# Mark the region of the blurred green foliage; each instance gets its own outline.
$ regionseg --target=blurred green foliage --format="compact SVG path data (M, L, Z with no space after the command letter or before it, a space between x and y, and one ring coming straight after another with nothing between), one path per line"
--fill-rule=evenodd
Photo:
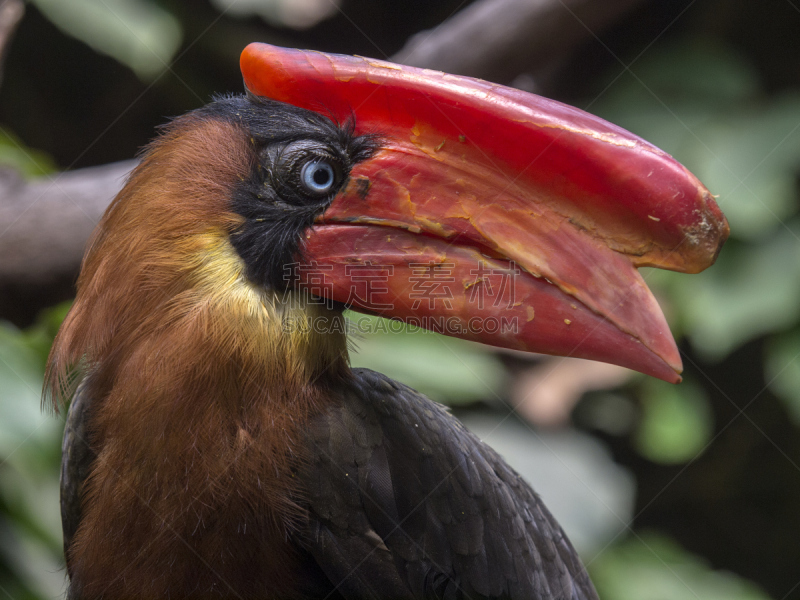
M800 167L800 87L769 92L761 79L763 68L741 50L699 28L689 28L648 48L628 69L608 68L586 108L658 145L684 163L715 193L731 224L731 238L713 268L694 277L646 269L645 279L657 290L676 334L689 340L691 349L706 361L721 362L751 340L764 339L766 380L800 428L800 223L797 178ZM11 598L42 599L57 596L63 587L57 475L60 456L60 420L40 410L42 376L48 348L67 307L60 306L43 314L37 325L22 331L4 322L0 327L0 592ZM511 373L494 352L477 345L353 314L352 320L366 319L368 331L354 337L353 364L379 370L448 404L461 405L504 397ZM33 4L61 30L116 60L145 81L152 82L179 51L190 11L179 2L136 0L33 0ZM755 586L730 573L715 570L662 533L641 533L615 540L588 565L602 598L664 600L683 598L754 600L769 597ZM638 378L627 391L639 400L640 414L631 437L632 447L647 465L680 467L699 457L718 430L707 389L696 375L677 388ZM30 149L6 128L0 130L0 162L33 177L55 169L46 153ZM252 20L230 37L245 43L256 29ZM761 375L762 365L754 365L754 373ZM714 6L710 0L697 5Z
M711 569L706 562L689 553L665 536L646 531L599 554L596 560L588 563L592 578L601 597L616 600L683 600L691 598L705 600L767 600L769 596L752 584L731 573Z
M0 166L10 167L25 176L30 177L45 175L56 170L56 167L52 160L46 153L29 148L10 131L0 127Z
M67 303L44 312L37 324L22 332L8 323L0 323L0 589L12 598L50 598L60 593L64 583L61 537L60 513L54 508L58 506L58 466L60 462L60 434L63 423L52 415L52 410L42 410L41 400L44 366L54 336L69 307Z
M495 354L481 345L408 326L400 322L349 312L348 317L357 333L350 337L352 366L369 368L383 373L424 393L433 399L452 405L466 404L488 399L500 399L507 376L505 369Z
M144 80L150 80L165 70L180 46L182 35L182 29L177 19L154 2L145 0L31 0L51 21L66 33L79 39L98 51L109 55L128 67Z
M783 335L775 336L767 348L766 361L766 368L768 381L771 388L787 405L796 424L800 427L800 329L796 328L792 331Z
M711 410L703 390L690 380L686 380L678 387L659 381L648 381L643 385L642 402L642 418L635 437L635 446L643 456L657 463L670 464L684 463L699 455L711 438L713 431Z

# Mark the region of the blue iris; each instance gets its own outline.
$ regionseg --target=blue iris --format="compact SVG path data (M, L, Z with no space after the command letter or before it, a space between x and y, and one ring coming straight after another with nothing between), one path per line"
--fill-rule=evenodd
M302 168L301 173L301 183L307 191L316 194L326 194L333 188L335 180L335 173L331 164L323 159L314 159L305 164Z

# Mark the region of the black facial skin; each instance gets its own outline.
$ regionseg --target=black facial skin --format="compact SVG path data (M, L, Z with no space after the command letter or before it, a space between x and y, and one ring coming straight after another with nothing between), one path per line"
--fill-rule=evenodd
M253 96L219 97L201 110L211 117L223 117L244 127L258 157L249 178L237 185L232 198L233 209L245 218L244 224L231 235L231 242L246 264L248 277L257 284L275 289L284 289L292 282L287 266L302 258L302 242L305 230L312 225L315 218L326 210L338 192L346 186L352 166L372 156L379 146L379 139L373 135L355 136L352 118L340 125L318 113L275 101ZM318 159L333 168L333 180L330 188L319 192L303 182L303 166ZM331 183L326 168L310 166L306 174L314 184Z

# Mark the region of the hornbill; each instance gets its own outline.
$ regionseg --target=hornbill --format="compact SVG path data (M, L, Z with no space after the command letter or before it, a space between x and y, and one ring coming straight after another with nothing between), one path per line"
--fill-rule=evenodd
M72 397L64 436L61 503L70 598L515 599L589 599L597 596L568 539L534 492L500 457L433 401L377 372L349 367L344 307L409 321L446 317L458 336L498 346L608 361L677 383L682 361L659 307L636 269L644 265L695 273L713 263L729 228L709 191L665 152L615 126L569 106L487 82L368 59L250 44L240 57L247 95L218 97L208 105L172 121L151 145L98 226L84 258L76 298L51 350L46 383L57 403ZM513 287L491 278L513 276ZM506 326L484 326L493 317Z

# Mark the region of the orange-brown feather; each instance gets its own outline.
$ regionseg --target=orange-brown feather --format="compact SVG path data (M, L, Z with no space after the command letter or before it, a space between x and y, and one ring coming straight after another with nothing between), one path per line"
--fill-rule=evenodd
M68 394L69 372L77 367L87 374L87 392L92 399L89 443L97 455L84 491L81 524L67 555L70 574L83 587L83 597L202 597L215 580L244 596L268 582L284 582L290 588L286 533L303 517L292 472L305 457L300 428L324 403L324 387L314 383L321 374L345 375L347 362L344 336L321 336L309 331L285 332L284 319L327 309L305 304L303 295L260 289L246 279L244 265L228 241L241 219L229 207L233 186L249 174L256 156L246 132L233 124L190 115L175 121L151 147L98 226L84 259L76 301L56 339L49 360L48 381L56 402ZM286 591L273 586L276 598Z

